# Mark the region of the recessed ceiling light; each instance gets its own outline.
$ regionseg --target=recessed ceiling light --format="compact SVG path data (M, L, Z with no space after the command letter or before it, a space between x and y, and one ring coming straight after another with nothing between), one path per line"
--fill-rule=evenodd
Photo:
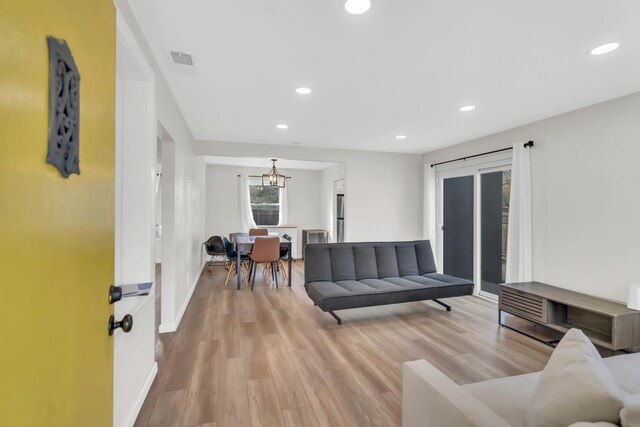
M310 88L306 87L300 87L295 89L296 93L300 94L301 95L307 95L312 93L312 91Z
M408 137L405 135L397 135L396 134L395 139L402 140L406 139Z
M276 126L278 129L285 130L289 128L290 127L286 124L277 124Z
M347 11L351 14L358 15L362 14L366 12L370 9L371 5L371 0L347 0L344 6Z
M608 53L613 51L620 47L620 43L618 42L611 42L598 46L594 48L589 51L589 54L594 55L600 55Z
M467 105L459 108L459 111L464 112L468 112L474 110L476 107L473 105Z

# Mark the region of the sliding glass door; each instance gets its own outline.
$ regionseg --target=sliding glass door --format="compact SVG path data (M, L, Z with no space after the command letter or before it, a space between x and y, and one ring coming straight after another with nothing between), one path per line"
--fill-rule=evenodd
M443 273L473 281L476 285L476 293L493 298L497 296L500 283L505 283L505 275L511 174L510 157L488 162L477 162L471 165L452 167L450 169L436 172L437 204L436 214L437 232L436 250L440 269Z
M480 292L498 295L498 284L505 282L506 258L510 189L511 177L511 170L481 173L480 219L481 227L481 249L480 253L481 263L481 273Z
M474 271L474 175L443 179L443 224L442 228L443 234L443 272L448 275L473 280Z

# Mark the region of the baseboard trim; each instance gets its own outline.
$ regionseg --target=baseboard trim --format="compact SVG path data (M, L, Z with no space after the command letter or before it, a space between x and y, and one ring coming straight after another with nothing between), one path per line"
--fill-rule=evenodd
M158 365L155 361L147 375L147 376L130 415L125 424L128 427L133 427L150 389L156 376L158 372Z
M498 302L497 296L496 298L492 298L481 294L475 294L472 296L475 296L484 300L492 302L497 304Z
M175 322L166 324L161 324L159 327L159 333L166 333L175 332L178 328L182 318L185 312L194 292L198 282L203 272L206 265L206 259L201 265L199 272L192 284L186 299L179 311L176 317Z
M160 324L159 327L159 333L169 333L174 332L178 329L177 328L175 323L170 323L168 324Z

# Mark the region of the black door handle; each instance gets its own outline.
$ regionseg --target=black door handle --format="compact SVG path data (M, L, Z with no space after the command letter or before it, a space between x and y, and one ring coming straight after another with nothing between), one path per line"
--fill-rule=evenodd
M110 315L108 323L108 332L109 336L112 336L116 328L122 328L123 332L127 333L131 331L133 326L133 318L130 314L126 314L121 321L115 321L114 315Z
M118 286L111 285L109 288L108 300L109 304L113 304L116 302L120 301L122 298L122 288Z

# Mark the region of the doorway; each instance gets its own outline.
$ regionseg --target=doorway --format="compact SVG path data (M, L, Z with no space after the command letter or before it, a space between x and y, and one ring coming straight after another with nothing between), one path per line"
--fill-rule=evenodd
M511 172L511 157L509 153L494 156L487 159L470 162L462 166L454 165L436 171L436 253L440 269L443 273L473 281L475 285L474 293L493 299L497 299L500 284L505 282L507 241Z

